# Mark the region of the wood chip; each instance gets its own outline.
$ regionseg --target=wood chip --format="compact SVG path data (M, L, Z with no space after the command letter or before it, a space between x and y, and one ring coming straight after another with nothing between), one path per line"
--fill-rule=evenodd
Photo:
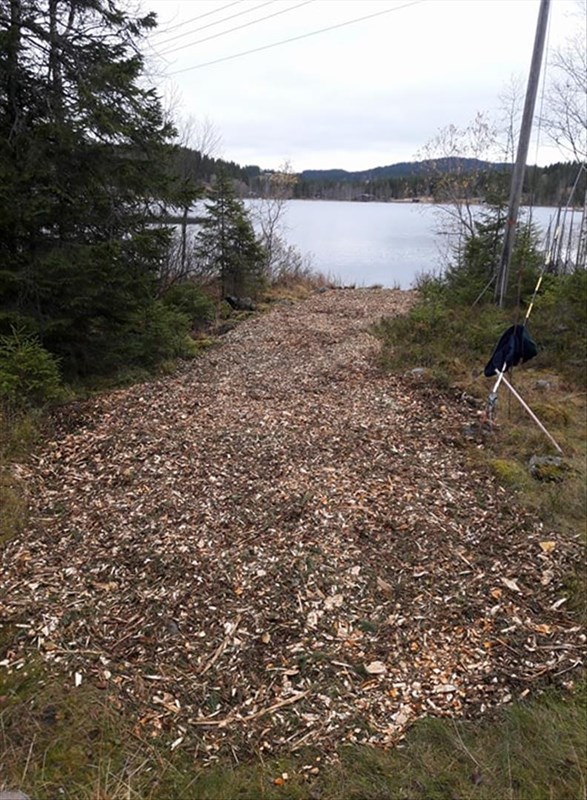
M412 377L383 374L378 364L379 344L370 331L380 317L405 312L415 295L387 289L331 290L250 319L229 332L219 344L169 377L68 405L56 413L53 439L18 471L29 489L29 528L3 545L0 555L0 620L16 633L1 664L13 672L39 657L64 674L100 687L136 721L135 734L144 739L166 733L173 748L197 743L199 761L310 746L333 753L340 744L390 745L418 718L431 714L455 717L481 713L546 682L567 682L584 655L584 633L566 610L564 580L580 549L576 540L543 528L477 461L468 464L461 433L474 412L466 401Z

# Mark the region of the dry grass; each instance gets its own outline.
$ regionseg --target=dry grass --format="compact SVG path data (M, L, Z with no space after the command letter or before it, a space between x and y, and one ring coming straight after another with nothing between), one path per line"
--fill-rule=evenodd
M276 299L281 299L289 297L303 298L316 289L334 288L338 282L333 277L325 275L308 264L302 263L280 269L272 275L268 292L269 296Z

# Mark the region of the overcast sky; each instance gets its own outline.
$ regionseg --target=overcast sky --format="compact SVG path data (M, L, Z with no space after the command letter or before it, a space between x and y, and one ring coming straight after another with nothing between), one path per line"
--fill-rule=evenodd
M141 0L143 10L156 11L160 23L147 49L153 76L166 102L173 105L175 117L209 120L223 140L217 155L240 164L256 164L265 169L276 169L287 159L294 170L338 168L357 170L417 159L419 149L445 125L465 126L479 110L497 115L499 96L514 77L525 87L533 44L540 0ZM549 54L579 25L575 0L552 0L548 41ZM561 159L560 154L546 146L547 140L536 124L528 161L543 164Z

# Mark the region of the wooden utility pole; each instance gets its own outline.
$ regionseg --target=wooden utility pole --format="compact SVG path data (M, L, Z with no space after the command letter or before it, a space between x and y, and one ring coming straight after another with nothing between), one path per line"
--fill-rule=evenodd
M531 64L520 131L516 160L513 171L510 192L509 205L504 240L497 275L495 290L495 298L501 307L503 306L508 284L509 268L515 239L516 227L526 165L536 99L538 88L547 28L550 0L541 0L538 18Z

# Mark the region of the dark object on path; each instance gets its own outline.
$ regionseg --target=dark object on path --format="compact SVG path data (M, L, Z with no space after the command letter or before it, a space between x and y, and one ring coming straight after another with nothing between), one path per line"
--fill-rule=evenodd
M234 310L247 311L255 311L256 307L254 303L251 298L247 297L242 297L242 298L231 295L225 296L225 300Z
M501 336L484 371L485 377L491 377L500 372L507 370L521 362L525 362L536 356L538 352L536 345L523 325L513 325Z

